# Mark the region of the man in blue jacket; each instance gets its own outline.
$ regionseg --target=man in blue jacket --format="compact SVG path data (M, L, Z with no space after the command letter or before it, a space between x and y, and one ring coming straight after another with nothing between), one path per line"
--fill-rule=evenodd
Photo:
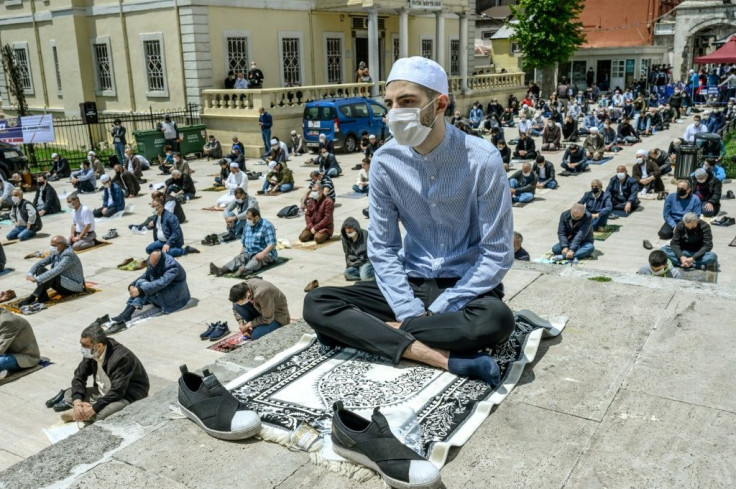
M559 242L553 246L552 250L554 254L568 260L578 260L590 256L594 250L594 241L591 215L581 203L575 203L570 209L563 212L560 217L558 228L558 236Z
M628 175L626 165L619 165L617 168L617 173L611 178L605 191L610 195L613 209L612 214L621 217L625 217L632 212L635 211L639 204L638 196L639 188L637 180Z
M188 246L184 246L183 234L178 220L174 214L165 210L163 201L157 200L153 200L151 206L155 213L153 219L152 225L154 236L154 241L146 247L146 253L150 255L155 251L160 250L169 255L176 257L191 253L200 253L195 248Z
M98 218L103 217L110 217L119 212L124 210L125 208L124 194L120 186L112 182L109 176L105 174L101 176L100 180L104 187L103 192L102 207L98 208L93 211L94 216Z
M608 218L613 209L611 197L608 192L603 190L602 183L600 180L596 179L591 182L591 191L585 193L578 203L583 204L592 217L592 229L595 231L606 226Z
M699 218L702 212L702 204L700 199L692 193L691 184L689 180L680 180L677 185L678 189L676 194L670 194L666 197L663 210L663 216L665 221L658 233L660 239L672 239L674 234L674 228L682 219L685 214L692 211Z

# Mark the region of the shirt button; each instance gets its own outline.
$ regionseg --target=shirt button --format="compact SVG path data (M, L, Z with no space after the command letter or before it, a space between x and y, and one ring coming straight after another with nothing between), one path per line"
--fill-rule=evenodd
M430 175L430 180L434 180L435 178L435 177L433 174L431 177Z
M432 203L432 207L436 207L436 203Z

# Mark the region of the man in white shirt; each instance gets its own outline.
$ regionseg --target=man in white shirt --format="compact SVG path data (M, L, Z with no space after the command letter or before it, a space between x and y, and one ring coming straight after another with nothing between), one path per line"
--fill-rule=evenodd
M165 145L170 145L174 151L178 151L178 129L176 123L172 121L171 116L167 114L164 121L160 123L158 127L163 134L165 139Z
M693 123L687 127L683 136L683 141L690 143L694 143L695 135L702 132L708 132L707 127L701 123L701 115L695 115L693 119Z
M82 250L94 246L96 237L94 216L92 210L81 204L78 195L75 193L70 195L66 198L68 207L72 210L72 218L73 222L69 239L70 244L75 251Z
M223 208L235 200L234 192L236 188L242 188L247 194L248 180L247 176L244 172L240 171L240 165L234 162L230 162L230 173L224 184L227 190L227 192L217 200L217 207Z

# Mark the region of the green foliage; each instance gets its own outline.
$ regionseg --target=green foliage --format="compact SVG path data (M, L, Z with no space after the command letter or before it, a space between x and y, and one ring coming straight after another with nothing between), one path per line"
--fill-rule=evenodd
M519 0L515 6L510 6L511 11L519 22L513 25L515 32L514 41L518 43L523 54L524 69L542 68L554 64L568 61L573 55L577 48L585 42L586 38L579 17L584 7L584 0Z
M736 163L732 162L735 157L736 159L736 130L728 133L724 138L724 142L726 150L726 156L723 162L723 167L726 172L727 178L736 179Z
M613 280L609 277L603 276L596 276L588 278L588 280L599 282L610 282Z
M5 44L2 48L2 64L8 81L7 89L9 93L16 101L18 115L23 116L28 115L28 106L25 97L20 71L16 63L13 49L9 44Z

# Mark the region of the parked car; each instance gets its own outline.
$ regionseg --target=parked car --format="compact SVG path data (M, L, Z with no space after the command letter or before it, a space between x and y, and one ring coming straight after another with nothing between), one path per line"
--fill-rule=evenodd
M28 162L26 157L20 148L10 144L2 142L0 142L0 175L5 181L14 173L19 173L28 169Z
M324 133L328 140L332 140L336 149L341 148L348 153L360 150L360 140L364 131L370 134L375 134L379 140L383 140L388 131L383 119L387 112L387 108L381 104L369 98L363 97L353 97L340 99L326 99L307 103L303 115L303 131L305 143L310 150L316 151L319 145L319 136Z

